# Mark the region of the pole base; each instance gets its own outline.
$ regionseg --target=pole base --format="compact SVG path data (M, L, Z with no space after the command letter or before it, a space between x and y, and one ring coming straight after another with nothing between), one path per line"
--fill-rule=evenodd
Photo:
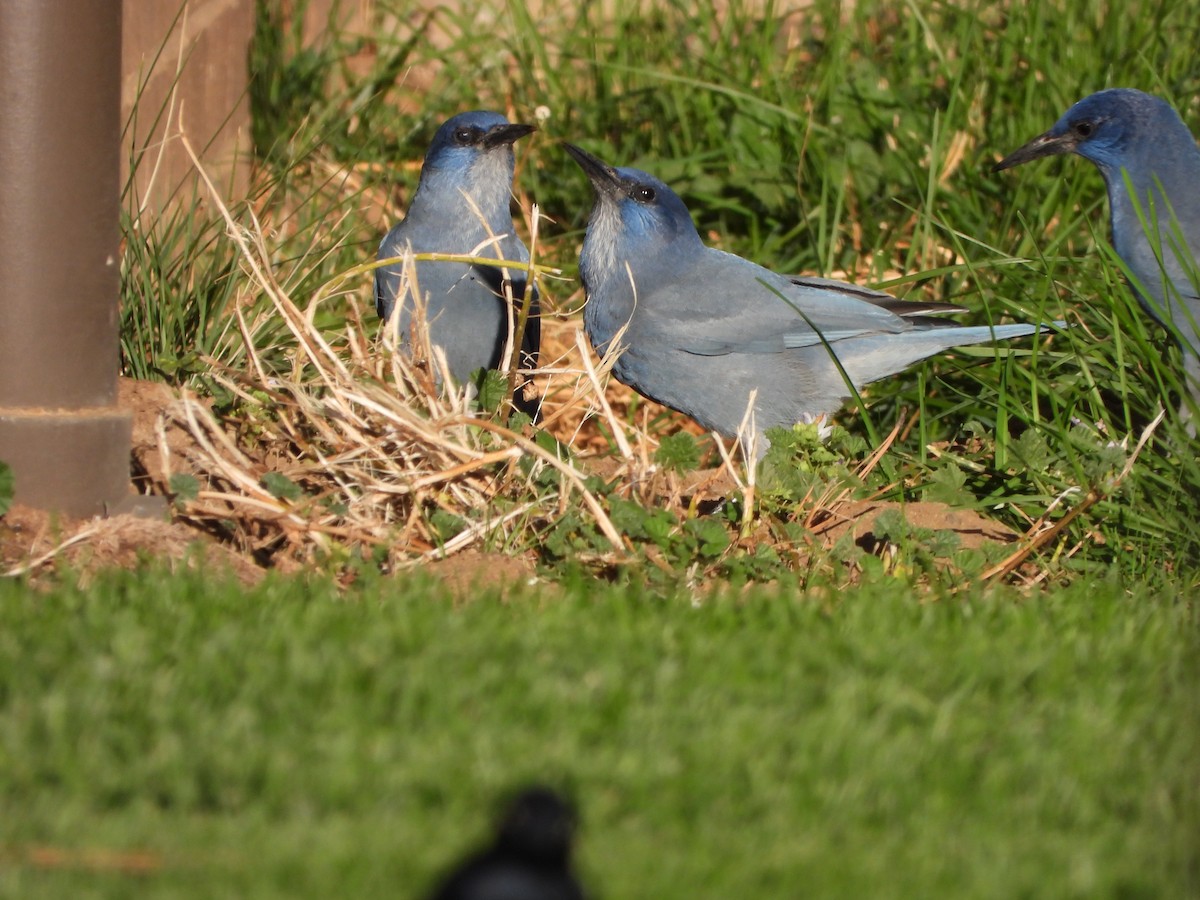
M0 409L0 459L11 468L14 479L14 500L36 508L55 510L77 518L103 515L122 504L132 492L130 470L131 414L116 407L98 407L84 410Z

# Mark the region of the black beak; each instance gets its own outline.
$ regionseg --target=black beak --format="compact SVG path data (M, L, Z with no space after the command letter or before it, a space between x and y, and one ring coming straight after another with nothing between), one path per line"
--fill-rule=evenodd
M622 179L615 169L579 147L569 143L564 143L564 147L577 163L587 176L598 193L612 194L621 188Z
M521 138L537 130L535 126L524 124L506 124L495 126L487 131L482 140L482 144L485 150L491 150L503 145L511 145Z
M993 166L992 171L997 172L1040 158L1072 152L1076 149L1077 139L1069 132L1057 135L1051 132L1046 132L1031 140Z

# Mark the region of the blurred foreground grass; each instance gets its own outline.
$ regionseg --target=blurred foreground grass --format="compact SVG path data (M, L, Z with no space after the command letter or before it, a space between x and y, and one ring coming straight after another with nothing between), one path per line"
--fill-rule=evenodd
M456 603L433 582L417 578L377 579L344 595L326 581L270 580L252 590L201 575L152 572L107 575L89 587L34 593L0 581L0 868L0 893L7 897L242 897L417 896L438 869L485 836L496 799L513 785L547 780L568 790L582 806L581 866L589 882L606 897L1192 897L1199 888L1200 637L1194 605L1153 592L1128 593L1110 583L1023 596L1010 589L970 590L956 597L919 596L884 576L849 594L758 588L738 596L652 596L634 586L604 589L589 579L501 595L485 588Z

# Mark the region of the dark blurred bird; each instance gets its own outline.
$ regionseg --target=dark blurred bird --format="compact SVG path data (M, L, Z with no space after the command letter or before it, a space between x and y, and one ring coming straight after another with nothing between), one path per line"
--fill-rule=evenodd
M496 112L474 111L455 115L439 128L426 154L418 187L405 218L391 229L380 245L378 259L402 256L408 247L415 253L438 253L479 256L528 263L529 253L514 231L509 209L514 169L513 142L535 130L535 126L510 123ZM443 348L453 380L466 385L475 370L499 368L509 332L509 311L504 292L504 275L499 267L422 260L415 264L416 286L424 298L430 344ZM416 304L411 296L400 297L402 265L398 263L376 269L375 298L377 312L386 322L395 312L401 345L409 343ZM536 368L540 337L536 285L531 291L531 310L522 344L521 369ZM512 298L519 304L525 291L527 272L509 268Z
M543 787L531 787L518 794L508 806L499 824L494 842L491 846L469 857L456 868L430 896L430 900L582 900L586 895L572 872L570 862L571 846L576 820L573 808L554 791Z
M834 280L782 276L744 259L703 245L684 203L666 184L640 170L610 167L583 149L567 144L567 149L592 182L596 197L581 252L580 270L587 296L583 323L593 346L602 357L616 344L622 349L612 369L616 378L649 398L691 416L703 426L728 437L739 433L754 391L753 426L742 434L743 445L765 452L764 429L809 421L836 410L854 389L898 372L914 362L954 346L1033 334L1038 328L1026 324L962 327L932 317L964 309L948 304L904 302L882 293Z
M1134 277L1139 302L1158 322L1170 325L1183 350L1185 371L1193 398L1200 404L1200 148L1174 108L1162 99L1133 89L1119 88L1094 93L1072 106L1049 131L1037 136L996 165L998 171L1046 156L1075 153L1095 163L1105 180L1110 206L1110 222L1114 247ZM1186 401L1182 412L1185 418L1191 418ZM1194 437L1195 422L1188 425Z

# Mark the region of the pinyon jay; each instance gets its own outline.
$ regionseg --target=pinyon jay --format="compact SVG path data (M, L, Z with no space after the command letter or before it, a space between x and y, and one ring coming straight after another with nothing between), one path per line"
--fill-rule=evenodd
M964 309L949 304L905 302L869 289L828 279L780 275L740 257L704 245L682 200L663 182L637 169L611 167L577 146L565 147L589 178L596 194L579 261L587 297L583 321L590 341L599 355L620 348L612 370L616 378L645 396L692 417L704 427L729 437L740 433L743 445L762 455L768 445L761 432L775 426L787 427L834 412L855 389L898 372L916 361L955 346L1034 334L1036 325L956 326L933 316ZM742 427L754 391L753 428Z
M495 112L473 111L454 116L439 128L424 158L419 184L405 218L390 230L379 247L378 259L400 257L409 248L416 254L437 253L479 256L528 263L529 253L514 231L509 209L514 169L513 142L535 130L534 126L509 123L505 117ZM415 263L416 287L424 298L430 344L442 347L453 379L465 385L474 370L499 368L509 333L509 311L500 267L435 261L422 261ZM377 313L386 321L396 313L400 345L409 346L416 304L412 296L400 296L402 264L396 263L376 269L375 296ZM536 287L530 291L531 310L522 344L521 369L535 368L541 338ZM519 304L525 291L527 272L508 268L512 297Z
M1134 277L1140 304L1160 323L1170 323L1181 345L1191 395L1200 404L1200 149L1176 111L1165 100L1133 89L1121 88L1096 92L1073 105L1049 131L1039 135L998 163L995 170L1006 169L1038 158L1074 152L1096 164L1107 185L1113 246ZM1186 419L1192 418L1186 401L1180 414ZM1190 421L1188 430L1195 437L1195 421Z

